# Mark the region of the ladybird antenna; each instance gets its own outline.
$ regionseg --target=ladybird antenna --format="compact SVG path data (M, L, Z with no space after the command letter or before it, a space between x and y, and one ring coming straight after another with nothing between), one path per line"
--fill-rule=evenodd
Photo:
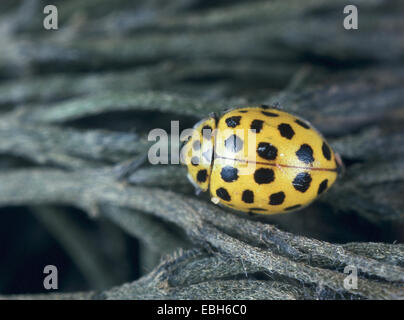
M338 175L343 176L345 174L346 170L346 168L341 157L339 153L335 153L335 157L337 165L337 171Z
M125 180L147 161L147 153L144 154L139 156L138 156L123 163L119 164L114 168L115 176L118 181L122 181Z

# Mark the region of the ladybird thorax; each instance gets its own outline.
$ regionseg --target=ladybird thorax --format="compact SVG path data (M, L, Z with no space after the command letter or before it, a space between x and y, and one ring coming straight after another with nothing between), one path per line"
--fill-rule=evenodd
M216 127L216 121L214 117L210 117L202 120L193 127L190 137L182 149L181 154L181 161L187 166L188 172L188 178L192 184L196 187L197 190L204 191L208 190L211 172L214 148L214 131Z

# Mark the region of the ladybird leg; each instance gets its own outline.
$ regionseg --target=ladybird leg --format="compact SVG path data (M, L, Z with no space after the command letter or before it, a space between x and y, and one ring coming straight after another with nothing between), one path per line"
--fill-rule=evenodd
M215 205L219 204L220 201L218 197L211 197L211 199L210 199L212 203L217 204Z
M187 177L187 178L192 185L194 186L195 190L195 195L198 196L201 192L202 194L202 190L198 185L192 178L192 177L188 172Z
M209 112L209 116L208 114L209 118L215 118L213 119L217 120L217 114L215 112L211 112L210 114Z
M255 212L251 211L248 211L247 213L250 217L254 217L259 216L259 214Z

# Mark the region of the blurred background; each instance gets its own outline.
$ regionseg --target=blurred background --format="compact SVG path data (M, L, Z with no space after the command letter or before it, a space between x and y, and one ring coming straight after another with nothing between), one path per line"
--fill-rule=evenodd
M342 155L348 169L394 159L401 162L403 156L404 38L403 1L298 1L160 0L118 1L96 0L1 0L0 5L0 170L4 172L33 168L60 168L68 171L83 165L94 168L115 165L140 152L134 144L138 137L145 138L150 130L157 127L170 130L170 120L180 120L182 129L190 127L203 115L230 106L279 102L285 109L299 113L320 129ZM43 293L43 267L51 263L59 268L59 290L63 292L106 288L136 279L150 271L161 258L160 254L151 254L146 244L102 216L95 219L79 209L61 204L50 206L0 206L0 294ZM383 216L362 214L342 205L335 209L330 201L319 202L297 214L271 217L266 220L288 231L336 243L363 241L403 242L402 201L399 196L404 189L401 180L387 187L393 190L391 199L384 198L394 207ZM99 157L86 150L87 142L83 140L83 151L66 146L70 158L61 158L57 143L45 139L42 146L29 144L18 130L12 131L1 118L21 111L39 110L42 118L73 133L95 133L89 139L106 139L111 147L107 150L93 150ZM345 30L343 9L346 4L356 4L359 12L359 30ZM45 30L43 8L50 3L58 8L58 30ZM58 119L57 108L73 110L86 106L81 114ZM187 194L194 194L191 186L179 178L177 186L165 186ZM171 97L176 95L183 111L175 111ZM197 112L187 108L188 101L195 106L199 100L203 107ZM33 130L23 133L29 136L41 133ZM362 138L369 142L374 137L375 144L362 143ZM391 176L403 168L397 165ZM43 113L48 107L57 112ZM3 181L0 188L6 188L7 181Z

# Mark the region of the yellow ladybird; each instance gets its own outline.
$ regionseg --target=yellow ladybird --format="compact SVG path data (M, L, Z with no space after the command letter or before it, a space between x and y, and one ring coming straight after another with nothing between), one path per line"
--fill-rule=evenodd
M304 207L329 188L336 181L338 168L335 154L321 135L306 121L279 109L263 106L259 107L249 107L230 110L217 119L214 115L197 123L191 136L182 150L182 161L188 166L188 178L199 191L210 191L212 202L233 208L237 210L254 213L271 214L287 212Z

